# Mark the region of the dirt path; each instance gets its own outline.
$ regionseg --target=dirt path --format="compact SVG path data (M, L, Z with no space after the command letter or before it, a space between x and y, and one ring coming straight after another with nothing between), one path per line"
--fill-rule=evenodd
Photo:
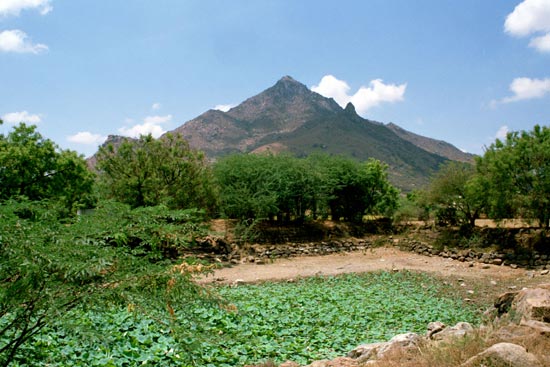
M218 269L214 273L200 280L200 282L212 282L228 284L258 282L272 280L285 280L316 275L333 275L347 273L358 273L382 270L413 270L427 272L446 277L454 276L466 279L511 283L515 282L522 283L527 279L531 279L535 272L530 273L523 269L515 269L505 266L484 265L480 263L470 264L440 257L428 257L409 252L404 252L394 248L377 248L367 251L311 257L300 257L285 259L278 259L270 263L260 265L252 263L240 264L232 267ZM550 282L550 277L545 275L545 280Z

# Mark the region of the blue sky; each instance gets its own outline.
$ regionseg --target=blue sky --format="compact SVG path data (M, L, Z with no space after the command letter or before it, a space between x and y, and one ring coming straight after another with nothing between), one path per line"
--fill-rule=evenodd
M461 0L344 0L340 1L286 0L156 0L0 0L0 116L5 122L0 131L6 133L20 120L38 125L39 132L62 146L90 156L108 134L136 135L150 132L157 135L175 128L211 108L228 108L268 88L283 76L288 75L342 104L352 101L363 117L385 123L393 122L413 132L452 143L461 149L479 154L498 136L509 130L530 130L536 124L548 125L550 113L550 0Z

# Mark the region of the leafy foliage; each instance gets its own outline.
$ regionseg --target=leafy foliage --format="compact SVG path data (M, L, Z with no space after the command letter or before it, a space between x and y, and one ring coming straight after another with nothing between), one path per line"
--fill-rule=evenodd
M438 219L439 223L455 224L459 223L468 225L473 227L483 208L483 198L480 188L475 179L475 167L467 163L459 162L450 162L442 166L432 180L428 190L428 200L438 206Z
M532 131L510 132L504 141L498 140L489 147L483 157L477 160L477 167L480 178L479 184L485 193L486 207L490 215L496 218L507 218L518 217L538 219L540 226L550 227L550 127L536 125Z
M397 207L398 192L388 181L386 172L387 166L372 158L363 164L342 156L332 156L317 154L309 158L314 170L320 177L319 187L321 188L319 196L323 199L320 206L325 213L329 212L333 219L337 220L341 218L352 221L361 221L364 214L380 214L391 216Z
M291 359L302 364L343 354L361 343L387 340L396 334L409 331L422 332L430 321L438 320L450 325L460 321L477 322L479 317L473 306L454 300L440 281L423 274L406 272L394 274L382 272L362 275L347 275L335 277L303 279L295 283L273 283L219 288L218 292L232 304L224 308L209 308L196 304L190 306L191 313L201 321L193 324L183 316L177 318L182 327L190 330L189 341L195 348L184 351L166 327L150 318L136 318L126 310L103 314L76 310L71 314L76 323L68 330L59 325L49 328L37 338L33 348L42 351L46 357L39 365L59 366L64 365L116 366L149 363L170 366L190 365L219 367L244 365L269 360L280 362ZM82 333L88 328L95 328L103 335L102 340L82 339Z
M31 200L40 200L47 199L58 202L61 206L70 211L81 205L90 205L93 180L93 176L87 169L84 159L73 151L62 150L52 141L43 137L36 130L36 126L28 126L22 123L16 127L6 136L0 134L0 201L18 197L25 197Z
M68 322L69 312L80 305L101 310L115 305L128 306L161 320L174 332L182 333L183 337L187 331L174 324L176 313L187 313L189 303L206 301L210 298L203 289L190 281L190 274L186 266L174 263L165 257L167 250L191 244L192 238L200 232L200 214L192 211L171 211L161 208L151 208L133 211L123 205L105 205L89 216L78 217L75 221L58 219L58 212L48 207L47 203L19 202L8 202L0 208L0 365L7 365L15 361L34 365L33 356L19 353L24 346L32 341L42 329L53 322Z
M397 190L387 181L386 166L374 159L362 164L344 157L333 157L325 155L316 155L304 160L286 155L249 155L241 154L227 157L217 163L214 170L220 192L220 204L224 214L232 218L247 219L263 219L276 217L280 220L303 220L308 213L315 217L319 214L325 216L331 214L333 218L360 221L364 214L383 214L390 215L396 208L398 195Z
M97 159L101 186L109 198L128 204L133 207L165 205L171 208L201 208L213 212L215 205L215 195L211 181L211 176L209 168L202 153L192 150L187 142L179 135L168 134L160 139L155 139L150 135L142 136L137 140L124 139L118 147L111 144L100 148Z

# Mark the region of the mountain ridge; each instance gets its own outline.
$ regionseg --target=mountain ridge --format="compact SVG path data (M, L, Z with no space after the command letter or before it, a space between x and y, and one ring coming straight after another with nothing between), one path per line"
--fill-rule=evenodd
M308 87L289 76L285 76L264 91L247 99L237 106L226 112L210 110L176 128L172 132L181 133L189 142L193 148L203 150L208 157L215 159L231 153L243 153L269 151L276 153L286 151L299 156L306 156L315 152L324 152L330 154L345 154L360 160L375 158L389 165L390 180L399 187L407 191L423 186L428 182L429 178L448 158L415 145L415 140L404 138L382 123L366 119L358 115L353 104L349 103L344 109L332 99L311 91Z
M203 151L211 161L232 153L255 153L268 151L273 153L288 152L300 157L319 152L334 155L339 154L349 156L362 161L373 157L387 164L390 181L406 192L426 185L433 174L447 160L472 161L474 157L461 151L449 143L425 137L408 131L392 123L386 124L364 118L358 115L353 104L349 102L343 109L333 98L328 98L310 90L307 86L288 76L284 76L272 86L237 105L226 112L211 109L177 127L168 133L180 133L189 143L192 148ZM110 136L108 141L117 141L115 136Z

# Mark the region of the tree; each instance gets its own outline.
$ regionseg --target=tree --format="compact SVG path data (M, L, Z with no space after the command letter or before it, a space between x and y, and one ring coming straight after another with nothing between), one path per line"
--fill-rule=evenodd
M0 135L0 202L17 197L25 197L31 200L39 200L48 199L58 202L68 210L73 210L80 205L89 205L93 183L93 174L88 171L84 158L69 150L61 150L53 141L43 138L41 134L36 131L36 126L28 126L22 123L13 129L7 136Z
M343 157L334 157L326 155L314 155L307 159L302 159L286 155L275 155L269 154L253 155L237 154L221 160L215 165L215 176L219 187L221 208L226 216L242 219L272 219L276 216L279 221L302 220L308 214L315 218L319 214L325 216L330 213L335 220L341 219L360 221L365 213L390 215L397 206L397 190L387 182L386 166L374 160L362 163Z
M171 208L188 208L195 207L213 211L215 206L215 196L212 183L211 173L203 154L190 148L188 142L180 135L168 134L162 138L156 140L150 135L142 136L137 140L126 139L118 146L110 144L99 149L97 165L101 186L108 197L128 204L133 207L150 206L164 204Z
M474 166L467 163L452 161L444 164L431 180L427 196L429 202L439 207L438 214L439 220L451 224L459 223L466 224L471 227L475 227L475 220L478 219L484 205L480 189L480 185L475 176L476 171Z
M366 207L365 212L368 214L380 214L390 218L398 208L399 192L389 181L387 171L388 166L375 159L370 159L365 163L363 163L361 170L362 174L365 176L364 179L366 187L366 193L365 197Z
M361 221L364 214L376 214L391 215L397 206L398 192L387 180L387 167L377 160L371 159L366 162L360 163L349 158L341 156L321 155L311 155L310 160L313 167L313 171L318 173L320 182L317 186L321 189L318 195L322 199L320 203L321 211L329 212L334 220L344 219L351 221Z
M274 155L234 154L218 161L214 168L214 173L219 190L221 211L225 216L242 220L255 219L265 219L276 216L279 211L277 194L276 190L277 182L273 165Z
M175 315L180 314L191 320L195 317L190 311L189 304L196 302L215 302L201 287L190 279L192 275L185 263L165 257L167 247L192 245L193 236L205 234L197 224L202 218L194 211L171 211L161 207L130 210L127 205L110 203L100 206L92 213L72 220L58 221L56 212L43 202L9 201L0 207L0 366L7 366L16 361L21 365L33 365L35 356L22 354L20 350L53 321L66 322L71 310L79 306L100 311L115 307L130 307L169 325L183 348L192 330L181 330L177 324Z
M479 185L485 194L485 204L490 215L496 219L519 217L538 220L540 225L548 228L550 224L550 127L536 125L532 131L510 132L504 141L498 139L488 148L483 156L477 160L477 171L479 175Z

